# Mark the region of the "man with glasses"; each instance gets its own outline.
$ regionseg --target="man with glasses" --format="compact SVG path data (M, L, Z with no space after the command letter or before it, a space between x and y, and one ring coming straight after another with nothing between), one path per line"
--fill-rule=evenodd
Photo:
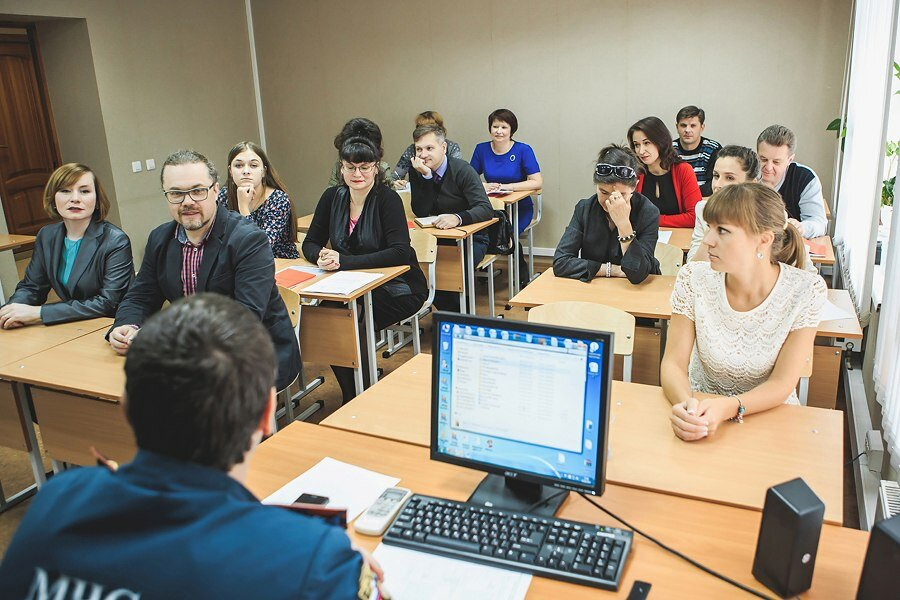
M139 449L132 462L117 469L112 465L68 470L52 478L31 503L0 565L0 598L79 598L131 600L142 598L275 598L320 599L375 598L382 570L363 552L354 550L342 524L283 507L263 505L246 487L248 462L263 437L271 433L275 403L275 353L268 334L248 310L230 299L212 294L199 294L174 302L170 308L149 319L125 361L125 410Z
M205 156L192 150L179 150L168 157L161 168L162 189L173 221L157 227L149 236L140 271L117 310L115 322L108 335L109 344L120 354L125 355L144 321L161 308L164 302L206 291L218 293L235 299L256 315L267 329L275 346L278 359L278 375L276 384L279 390L286 388L300 373L299 347L289 317L274 280L274 257L264 232L239 214L216 205L216 197L219 189L216 169Z

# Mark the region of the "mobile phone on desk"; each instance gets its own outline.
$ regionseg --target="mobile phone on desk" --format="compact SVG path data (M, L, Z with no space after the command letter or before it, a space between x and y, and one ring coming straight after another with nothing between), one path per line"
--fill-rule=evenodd
M366 535L379 536L385 532L411 494L409 489L397 487L393 487L385 490L380 496L354 523L354 529L358 532Z
M306 493L302 493L293 503L319 505L327 505L329 501L329 497L324 496Z

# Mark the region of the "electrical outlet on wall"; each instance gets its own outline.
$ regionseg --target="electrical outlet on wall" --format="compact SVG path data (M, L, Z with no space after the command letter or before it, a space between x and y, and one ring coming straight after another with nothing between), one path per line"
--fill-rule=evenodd
M142 171L142 164L140 160L136 161L133 161L131 164L133 173L137 173Z
M146 165L146 170L151 171L149 170L154 170L156 166L155 161L155 159L151 158L150 159L146 159L145 163Z

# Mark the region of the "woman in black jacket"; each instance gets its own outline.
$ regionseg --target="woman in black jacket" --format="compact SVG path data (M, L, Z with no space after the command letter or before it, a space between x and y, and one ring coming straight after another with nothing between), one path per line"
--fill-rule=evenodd
M87 166L69 162L55 170L49 179L43 197L44 208L50 216L62 221L44 227L38 232L32 256L21 281L7 304L0 309L0 327L8 329L39 323L48 325L105 316L113 316L134 276L133 258L129 238L123 231L105 220L110 204L100 182ZM45 303L51 288L59 298L59 302Z
M372 295L375 329L379 330L410 317L421 308L428 294L426 281L410 243L408 224L400 196L389 187L378 164L382 158L382 150L365 137L354 137L345 141L340 151L340 170L344 184L326 189L319 201L302 247L305 258L326 270L371 269L394 266L409 265L409 271L374 289ZM355 396L355 389L352 368L332 366L346 403ZM366 356L363 352L363 379L368 381ZM366 340L361 339L362 348ZM331 248L324 247L330 242Z
M636 158L629 150L617 145L610 145L600 150L593 178L597 193L589 198L580 200L554 254L553 269L555 275L588 282L595 277L627 277L632 284L640 283L650 274L659 274L659 263L654 256L658 235L659 211L646 197L635 191L639 166Z

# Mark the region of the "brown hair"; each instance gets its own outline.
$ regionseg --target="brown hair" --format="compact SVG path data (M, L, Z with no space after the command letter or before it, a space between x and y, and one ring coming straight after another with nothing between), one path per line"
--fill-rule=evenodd
M57 192L66 187L74 185L85 173L89 173L93 176L96 198L96 203L93 215L93 220L104 221L110 209L110 202L96 174L88 166L78 163L67 163L56 169L51 175L45 187L43 197L43 206L50 218L59 219L60 217L55 204L55 196Z
M788 223L784 203L780 195L766 185L753 182L748 182L727 186L714 193L703 210L704 217L711 226L723 223L732 223L753 234L759 234L769 231L774 235L771 254L772 262L782 262L801 269L805 268L806 256L802 236L794 226Z
M251 141L242 141L233 146L228 155L227 162L227 174L226 189L227 205L230 210L238 210L237 197L237 188L231 173L231 163L238 154L248 150L253 152L259 156L263 164L265 170L263 178L263 185L287 193L284 183L270 163L266 153L261 147ZM290 231L290 239L295 242L297 238L297 225L292 201L290 201L288 220Z
M702 126L705 122L705 111L702 109L694 105L688 105L679 110L676 116L676 124L682 121L690 118L697 117Z
M444 129L446 135L446 126L445 128L442 115L438 112L429 110L418 114L415 120L415 127L419 127L423 125L435 124Z
M518 127L518 122L516 116L511 110L504 108L494 110L487 118L489 134L494 121L499 121L507 124L510 128L510 140L517 131Z
M656 147L658 151L660 166L662 169L669 170L673 165L682 161L673 146L673 141L670 132L662 120L654 116L650 116L642 119L633 124L629 129L627 135L629 143L629 147L634 148L633 135L637 130L643 132L646 136Z

